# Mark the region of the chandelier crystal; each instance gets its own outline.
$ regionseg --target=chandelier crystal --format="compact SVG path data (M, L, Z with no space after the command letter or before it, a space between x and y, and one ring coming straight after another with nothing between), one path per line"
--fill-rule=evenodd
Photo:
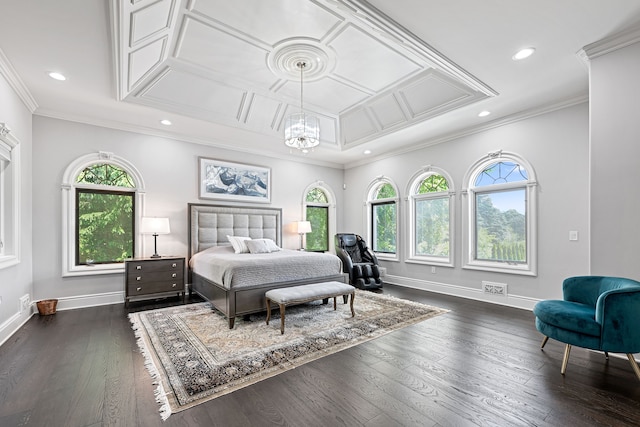
M300 112L292 114L286 117L284 126L285 144L291 149L296 148L306 154L320 143L320 132L319 121L317 117L309 114L305 114L303 110L303 73L306 63L302 61L296 62L296 67L300 69Z

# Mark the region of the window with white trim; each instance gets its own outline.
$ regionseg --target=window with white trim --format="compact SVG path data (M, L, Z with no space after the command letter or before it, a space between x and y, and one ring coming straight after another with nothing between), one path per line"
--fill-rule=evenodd
M0 269L14 265L20 262L20 172L21 166L19 141L14 137L6 124L0 122Z
M465 179L468 188L465 193L467 205L465 222L467 226L465 268L528 275L537 275L536 207L537 195L537 185L533 168L523 159L516 154L499 151L482 158L469 170Z
M379 177L369 186L367 201L368 206L369 238L368 244L373 252L382 259L397 259L398 213L398 191L396 187L390 179L386 177Z
M65 170L63 187L63 276L116 273L124 270L124 260L140 254L140 240L137 235L139 221L141 217L144 185L141 176L135 167L127 161L110 153L101 152L80 157Z
M409 189L410 243L409 258L406 262L411 262L449 266L453 266L454 196L453 182L446 172L430 166L418 173L411 181Z
M330 188L323 181L319 181L309 186L305 191L303 203L303 217L306 221L310 221L312 232L305 234L305 247L307 251L324 252L333 252L335 246L333 240L333 236L336 232L335 197Z

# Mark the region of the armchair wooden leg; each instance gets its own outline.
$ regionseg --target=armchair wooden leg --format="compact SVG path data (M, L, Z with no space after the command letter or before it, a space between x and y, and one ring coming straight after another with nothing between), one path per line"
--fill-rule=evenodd
M627 356L637 377L640 381L640 368L634 358L633 354L629 353L627 353Z
M541 344L541 349L543 349L549 339L549 337L548 336L544 336L543 340Z
M564 375L566 370L571 349L571 345L569 344L567 344L565 348L564 356L561 369L561 374Z

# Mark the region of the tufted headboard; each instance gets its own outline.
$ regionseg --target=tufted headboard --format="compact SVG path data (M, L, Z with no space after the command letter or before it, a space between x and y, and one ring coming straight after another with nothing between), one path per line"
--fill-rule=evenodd
M273 240L281 247L282 225L282 210L275 208L263 208L241 207L195 204L189 203L188 208L189 238L189 260L193 254L214 246L230 245L226 235L241 236L255 238L268 238Z

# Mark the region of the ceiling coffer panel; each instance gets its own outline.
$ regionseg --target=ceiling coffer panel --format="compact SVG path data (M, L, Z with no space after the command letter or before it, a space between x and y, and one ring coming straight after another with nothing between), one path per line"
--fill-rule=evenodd
M347 146L365 138L370 137L375 134L378 130L371 117L365 109L361 108L342 115L340 120L342 144Z
M138 43L144 40L155 36L163 31L168 29L170 25L171 15L174 6L175 0L160 0L131 13L130 47L134 47Z
M382 129L388 129L406 122L407 118L404 113L400 104L397 99L393 94L389 94L378 99L371 103L370 108L372 113Z
M408 76L423 69L406 56L405 56L361 30L353 26L348 26L328 45L334 49L338 58L335 73L339 77L366 88L373 93L379 92L399 83Z
M323 39L331 29L340 23L343 18L312 1L292 0L244 0L240 1L218 0L193 0L192 11L216 22L221 23L230 30L245 38L271 45L292 37L306 37L318 40Z
M446 110L450 104L471 97L472 93L465 89L460 85L444 79L434 73L429 73L422 78L402 88L399 92L410 112L412 118L414 119L420 116L436 112L440 110Z
M322 111L340 112L360 103L367 99L369 95L356 88L330 78L309 82L304 82L304 101L305 109L313 110L313 112ZM288 81L279 91L280 94L292 100L299 99L300 95L300 85L299 81Z
M151 73L162 61L166 51L166 37L139 48L138 50L137 50L130 53L128 62L129 66L128 79L129 85L128 89L131 90L147 75Z
M209 120L213 119L220 120L227 124L237 124L240 117L240 112L247 95L242 89L223 85L205 78L179 71L169 70L139 95L141 99L150 101L154 103L164 103L174 111L185 111L189 114L199 118Z
M182 21L184 26L177 44L176 53L176 59L184 61L201 68L216 72L215 76L219 79L223 76L230 80L252 85L256 89L267 91L278 80L265 65L268 51L263 48L195 19L186 18Z

